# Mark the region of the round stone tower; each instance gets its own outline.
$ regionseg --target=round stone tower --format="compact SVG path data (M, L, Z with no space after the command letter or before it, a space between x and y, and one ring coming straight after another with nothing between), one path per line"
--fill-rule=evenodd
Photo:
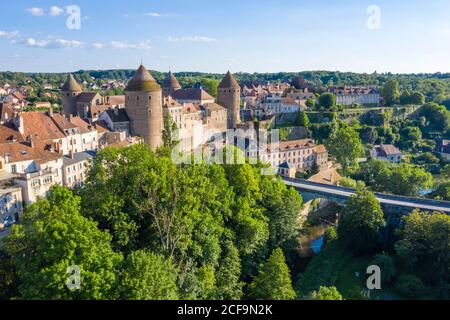
M168 75L164 81L162 86L163 92L164 97L167 97L171 95L176 91L181 89L181 86L176 78L170 70L168 74Z
M77 82L74 78L70 73L65 83L61 89L63 112L66 117L73 116L77 116L77 108L76 103L79 95L81 94L82 90L81 86Z
M143 137L145 142L153 149L158 148L162 143L163 118L162 99L162 92L161 88L145 67L142 64L135 73L125 89L125 106L127 114L130 120L131 135Z
M238 83L232 74L228 71L226 75L218 87L218 94L217 101L219 105L221 105L227 109L228 117L227 125L228 129L236 129L238 124L241 122L240 113L241 91L240 87Z

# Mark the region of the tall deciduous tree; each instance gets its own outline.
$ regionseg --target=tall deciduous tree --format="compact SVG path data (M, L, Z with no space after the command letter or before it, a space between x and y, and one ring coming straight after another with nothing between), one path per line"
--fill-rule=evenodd
M326 92L328 93L323 93L319 98L319 105L327 110L329 110L336 105L336 96L332 93Z
M111 236L107 233L99 230L96 223L80 215L80 198L73 195L68 189L57 186L51 190L46 199L41 200L27 208L21 225L15 226L11 235L6 238L5 247L16 267L21 284L19 288L21 298L26 299L112 299L116 298L115 290L117 278L116 267L122 259L121 255L113 251L111 247ZM80 289L72 291L66 285L71 279L67 269L72 266L80 270Z
M341 127L331 135L326 144L329 151L332 156L341 164L344 171L345 172L351 167L357 164L357 157L361 154L362 150L362 146L360 138L356 131L349 127Z
M359 190L356 195L349 200L347 206L343 209L339 223L338 230L339 238L344 242L346 246L356 254L362 254L370 252L376 249L380 243L380 232L385 223L384 219L384 215L380 205L374 194L366 190Z
M387 80L382 89L381 94L384 99L385 103L387 106L391 106L397 103L399 99L400 96L399 87L397 80Z
M443 213L435 213L421 212L417 210L410 215L404 217L404 225L401 231L402 240L398 241L395 245L396 252L404 266L410 271L419 274L425 279L436 284L440 281L450 281L450 257L449 253L450 243L450 216Z
M173 300L178 299L177 284L177 270L173 265L171 260L166 259L162 256L146 251L141 250L133 252L126 258L121 266L120 287L120 295L121 299L132 300Z

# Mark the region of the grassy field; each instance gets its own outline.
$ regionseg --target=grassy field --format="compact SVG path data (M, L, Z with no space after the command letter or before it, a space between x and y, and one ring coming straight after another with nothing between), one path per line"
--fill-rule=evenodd
M356 257L344 249L340 243L337 241L327 245L319 254L315 256L301 276L297 284L297 289L301 297L305 297L311 292L319 289L320 286L335 286L345 299L351 300L354 299L368 299L362 293L363 288L365 288L366 276L366 269L370 264L372 257L366 256ZM378 299L382 298L397 299L390 288L383 288L382 290L371 293L371 299Z

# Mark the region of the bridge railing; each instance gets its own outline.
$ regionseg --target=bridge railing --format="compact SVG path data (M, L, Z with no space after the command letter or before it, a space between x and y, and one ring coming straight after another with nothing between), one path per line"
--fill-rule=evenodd
M450 201L437 200L433 199L424 199L420 198L397 195L380 193L375 193L375 196L380 199L391 200L406 202L424 205L431 205L448 209L450 209ZM318 187L326 188L331 190L342 191L351 193L356 194L356 190L354 189L343 187L325 184L298 179L291 178L285 177L281 177L285 181L289 181L293 183L299 183L304 185L308 185Z

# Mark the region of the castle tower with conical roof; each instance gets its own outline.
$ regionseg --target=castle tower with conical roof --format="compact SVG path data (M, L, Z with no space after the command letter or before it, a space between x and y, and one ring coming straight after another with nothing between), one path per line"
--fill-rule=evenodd
M72 74L69 74L67 79L65 83L61 89L63 112L66 117L73 116L77 116L77 109L76 104L78 97L82 92L82 89L75 79Z
M164 81L162 86L164 98L170 96L176 91L181 89L181 86L176 78L170 70L168 74L168 75Z
M127 114L130 120L131 135L143 137L145 142L153 149L158 148L162 143L163 118L162 99L162 92L161 88L145 67L141 64L125 89L125 106Z
M240 113L241 91L240 87L238 83L232 74L228 71L226 75L218 87L218 96L217 101L219 105L221 105L227 109L228 117L227 125L228 129L236 129L237 125L241 123Z

